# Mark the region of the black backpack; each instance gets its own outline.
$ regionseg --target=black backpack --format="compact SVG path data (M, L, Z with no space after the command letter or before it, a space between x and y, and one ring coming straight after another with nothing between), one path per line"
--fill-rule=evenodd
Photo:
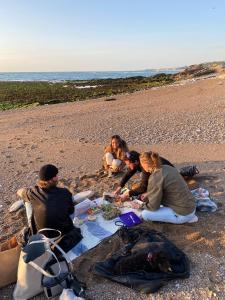
M193 166L186 166L181 168L180 171L179 171L182 176L186 178L191 178L198 174L199 174L199 170L197 169L196 165L191 165Z
M124 244L122 248L105 261L96 263L92 268L92 272L97 275L107 278L111 280L125 285L129 287L145 293L152 293L156 291L170 280L180 278L188 278L190 274L189 263L187 256L171 242L160 233L154 230L149 230L141 227L131 228L122 227L117 233Z

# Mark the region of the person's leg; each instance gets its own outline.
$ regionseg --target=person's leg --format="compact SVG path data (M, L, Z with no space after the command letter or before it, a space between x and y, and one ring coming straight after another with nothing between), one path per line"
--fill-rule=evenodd
M71 231L64 235L60 241L59 241L58 245L66 252L70 251L73 247L74 247L81 241L83 237L79 228L75 228L75 226ZM57 254L57 247L55 250Z
M105 157L106 163L107 165L111 166L114 159L113 155L111 153L107 152L106 154L105 152Z
M171 208L167 207L160 207L157 211L143 210L142 213L142 218L147 221L147 220L154 221L164 222L176 224L182 224L188 222L197 222L198 219L196 215L195 216L195 211L192 213L188 215L184 216L176 214Z
M119 169L120 171L120 168L122 161L118 159L113 159L112 163L111 167L112 165L112 171L114 172L118 172Z

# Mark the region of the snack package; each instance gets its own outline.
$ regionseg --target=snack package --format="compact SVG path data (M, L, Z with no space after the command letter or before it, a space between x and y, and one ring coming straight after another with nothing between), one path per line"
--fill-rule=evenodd
M143 208L144 204L142 201L135 199L137 200L130 201L126 201L123 203L124 207L130 207L128 208L138 209L138 210Z

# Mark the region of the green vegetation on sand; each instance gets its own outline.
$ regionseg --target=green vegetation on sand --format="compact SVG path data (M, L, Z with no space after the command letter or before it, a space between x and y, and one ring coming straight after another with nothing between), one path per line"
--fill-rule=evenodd
M160 74L150 77L136 77L113 79L86 80L55 82L0 82L0 110L3 110L22 107L26 106L35 105L53 104L57 103L78 101L87 99L103 97L110 97L117 94L124 93L131 93L138 90L147 89L172 83L174 80L172 75Z
M39 105L78 101L103 97L110 98L111 101L114 95L124 93L131 93L135 91L161 86L172 83L176 81L190 79L203 76L213 76L217 74L225 74L225 62L222 61L189 66L183 71L175 75L167 74L160 74L150 77L144 77L140 76L136 77L112 79L84 80L78 80L58 82L0 82L0 110Z

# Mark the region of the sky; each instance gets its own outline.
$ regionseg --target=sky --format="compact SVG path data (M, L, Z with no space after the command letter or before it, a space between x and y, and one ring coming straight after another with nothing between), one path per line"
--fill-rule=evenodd
M225 60L225 0L219 0L73 0L0 0L0 72L39 71L103 71L126 70L139 70L157 68L180 67L192 64L204 62Z

